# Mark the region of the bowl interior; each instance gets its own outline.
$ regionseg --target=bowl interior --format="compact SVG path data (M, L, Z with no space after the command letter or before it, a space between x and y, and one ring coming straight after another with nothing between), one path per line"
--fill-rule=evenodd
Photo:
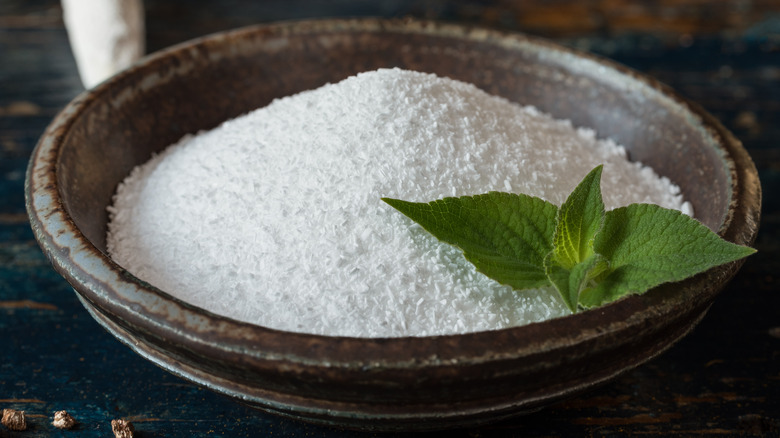
M571 119L576 126L593 127L601 138L610 138L627 147L631 159L644 162L680 186L698 219L717 232L726 217L730 193L729 170L712 136L674 101L630 75L605 67L595 60L553 48L544 43L504 44L493 37L463 39L458 35L436 35L376 30L365 31L322 29L313 28L276 36L235 33L216 40L207 40L187 50L172 50L143 67L143 71L118 77L109 87L98 88L96 97L69 130L58 162L58 182L66 209L85 236L98 248L105 252L106 211L116 187L132 168L188 133L213 128L221 122L268 104L271 100L338 81L362 71L393 67L429 72L474 84L490 93L526 105L533 105L557 118Z

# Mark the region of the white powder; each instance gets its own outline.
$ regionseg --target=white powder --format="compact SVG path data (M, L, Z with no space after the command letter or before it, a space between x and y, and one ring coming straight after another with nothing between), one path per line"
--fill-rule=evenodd
M142 279L183 300L222 315L277 329L318 334L369 337L423 336L500 329L568 314L554 292L547 290L515 292L476 272L457 249L443 244L379 199L383 196L424 202L447 196L473 195L495 190L535 195L559 205L591 168L603 163L602 191L607 209L635 202L650 202L690 212L676 187L650 169L627 161L624 149L613 142L597 140L592 129L574 129L571 124L487 94L472 85L421 73L394 69L363 73L340 82L275 101L268 106L227 122L212 131L186 137L131 173L118 190L110 214L108 249L114 260Z

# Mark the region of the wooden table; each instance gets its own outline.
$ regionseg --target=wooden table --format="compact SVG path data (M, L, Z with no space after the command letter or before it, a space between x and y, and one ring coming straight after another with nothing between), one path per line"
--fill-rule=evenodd
M667 83L714 114L743 141L758 166L765 196L762 225L755 254L720 296L696 330L657 359L588 394L513 421L472 430L450 432L449 436L612 436L635 435L678 436L780 436L780 278L776 276L780 263L780 142L780 5L777 1L737 2L670 1L651 7L648 2L558 2L555 10L542 1L512 3L499 1L344 1L332 3L302 1L226 2L147 0L148 48L153 50L206 33L263 21L316 16L373 15L411 15L528 31L614 59ZM1 0L0 5L0 358L0 408L25 409L30 427L26 432L11 432L0 426L0 437L109 436L111 418L131 419L142 437L241 436L312 437L359 437L367 434L323 428L260 413L168 374L139 357L103 330L87 314L68 285L54 272L33 239L24 208L23 187L27 160L38 138L54 115L82 90L61 19L57 0ZM61 432L51 426L52 412L65 408L81 422L74 431Z

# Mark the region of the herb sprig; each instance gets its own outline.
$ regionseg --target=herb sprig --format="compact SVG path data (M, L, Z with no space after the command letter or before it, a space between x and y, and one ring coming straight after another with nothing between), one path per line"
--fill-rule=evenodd
M660 284L683 280L713 267L743 258L754 253L754 249L726 241L699 222L675 210L667 209L654 204L637 204L606 211L602 198L600 184L602 166L598 166L587 175L560 207L539 198L527 195L495 192L472 196L449 197L427 203L418 203L388 198L381 199L416 222L440 240L461 249L464 255L480 272L497 281L518 290L554 286L571 312L600 306L630 294L640 294Z

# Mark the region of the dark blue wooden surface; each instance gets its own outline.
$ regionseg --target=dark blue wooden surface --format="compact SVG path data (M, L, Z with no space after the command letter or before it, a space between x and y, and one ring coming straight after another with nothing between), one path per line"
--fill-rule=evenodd
M764 191L763 226L756 245L760 253L750 258L695 331L659 358L584 396L515 420L474 430L449 432L449 436L621 436L625 435L690 436L780 436L780 290L777 273L780 266L780 35L780 5L773 1L756 3L770 11L739 10L737 2L709 2L715 5L730 4L740 23L716 32L688 16L691 26L668 20L669 10L646 11L645 20L658 20L662 33L645 28L627 29L614 20L585 27L537 12L514 11L502 1L406 1L270 2L149 0L147 4L148 46L153 50L203 34L263 21L314 16L355 15L410 15L492 25L506 29L534 31L568 45L602 54L660 79L713 113L743 141L758 166ZM0 408L25 409L31 427L26 432L11 432L0 426L0 437L109 436L112 418L131 419L142 437L189 437L193 436L360 437L369 435L319 427L260 413L177 378L143 360L100 328L81 306L72 290L51 268L34 241L24 211L23 180L29 154L53 115L82 90L55 0L0 0ZM73 431L58 431L50 425L52 412L63 408L71 412L81 424ZM700 2L664 2L678 12L699 6L698 15L707 15ZM577 11L574 5L595 2L558 2L565 12ZM722 8L714 6L710 18L717 19ZM523 19L534 12L540 14L537 20Z

